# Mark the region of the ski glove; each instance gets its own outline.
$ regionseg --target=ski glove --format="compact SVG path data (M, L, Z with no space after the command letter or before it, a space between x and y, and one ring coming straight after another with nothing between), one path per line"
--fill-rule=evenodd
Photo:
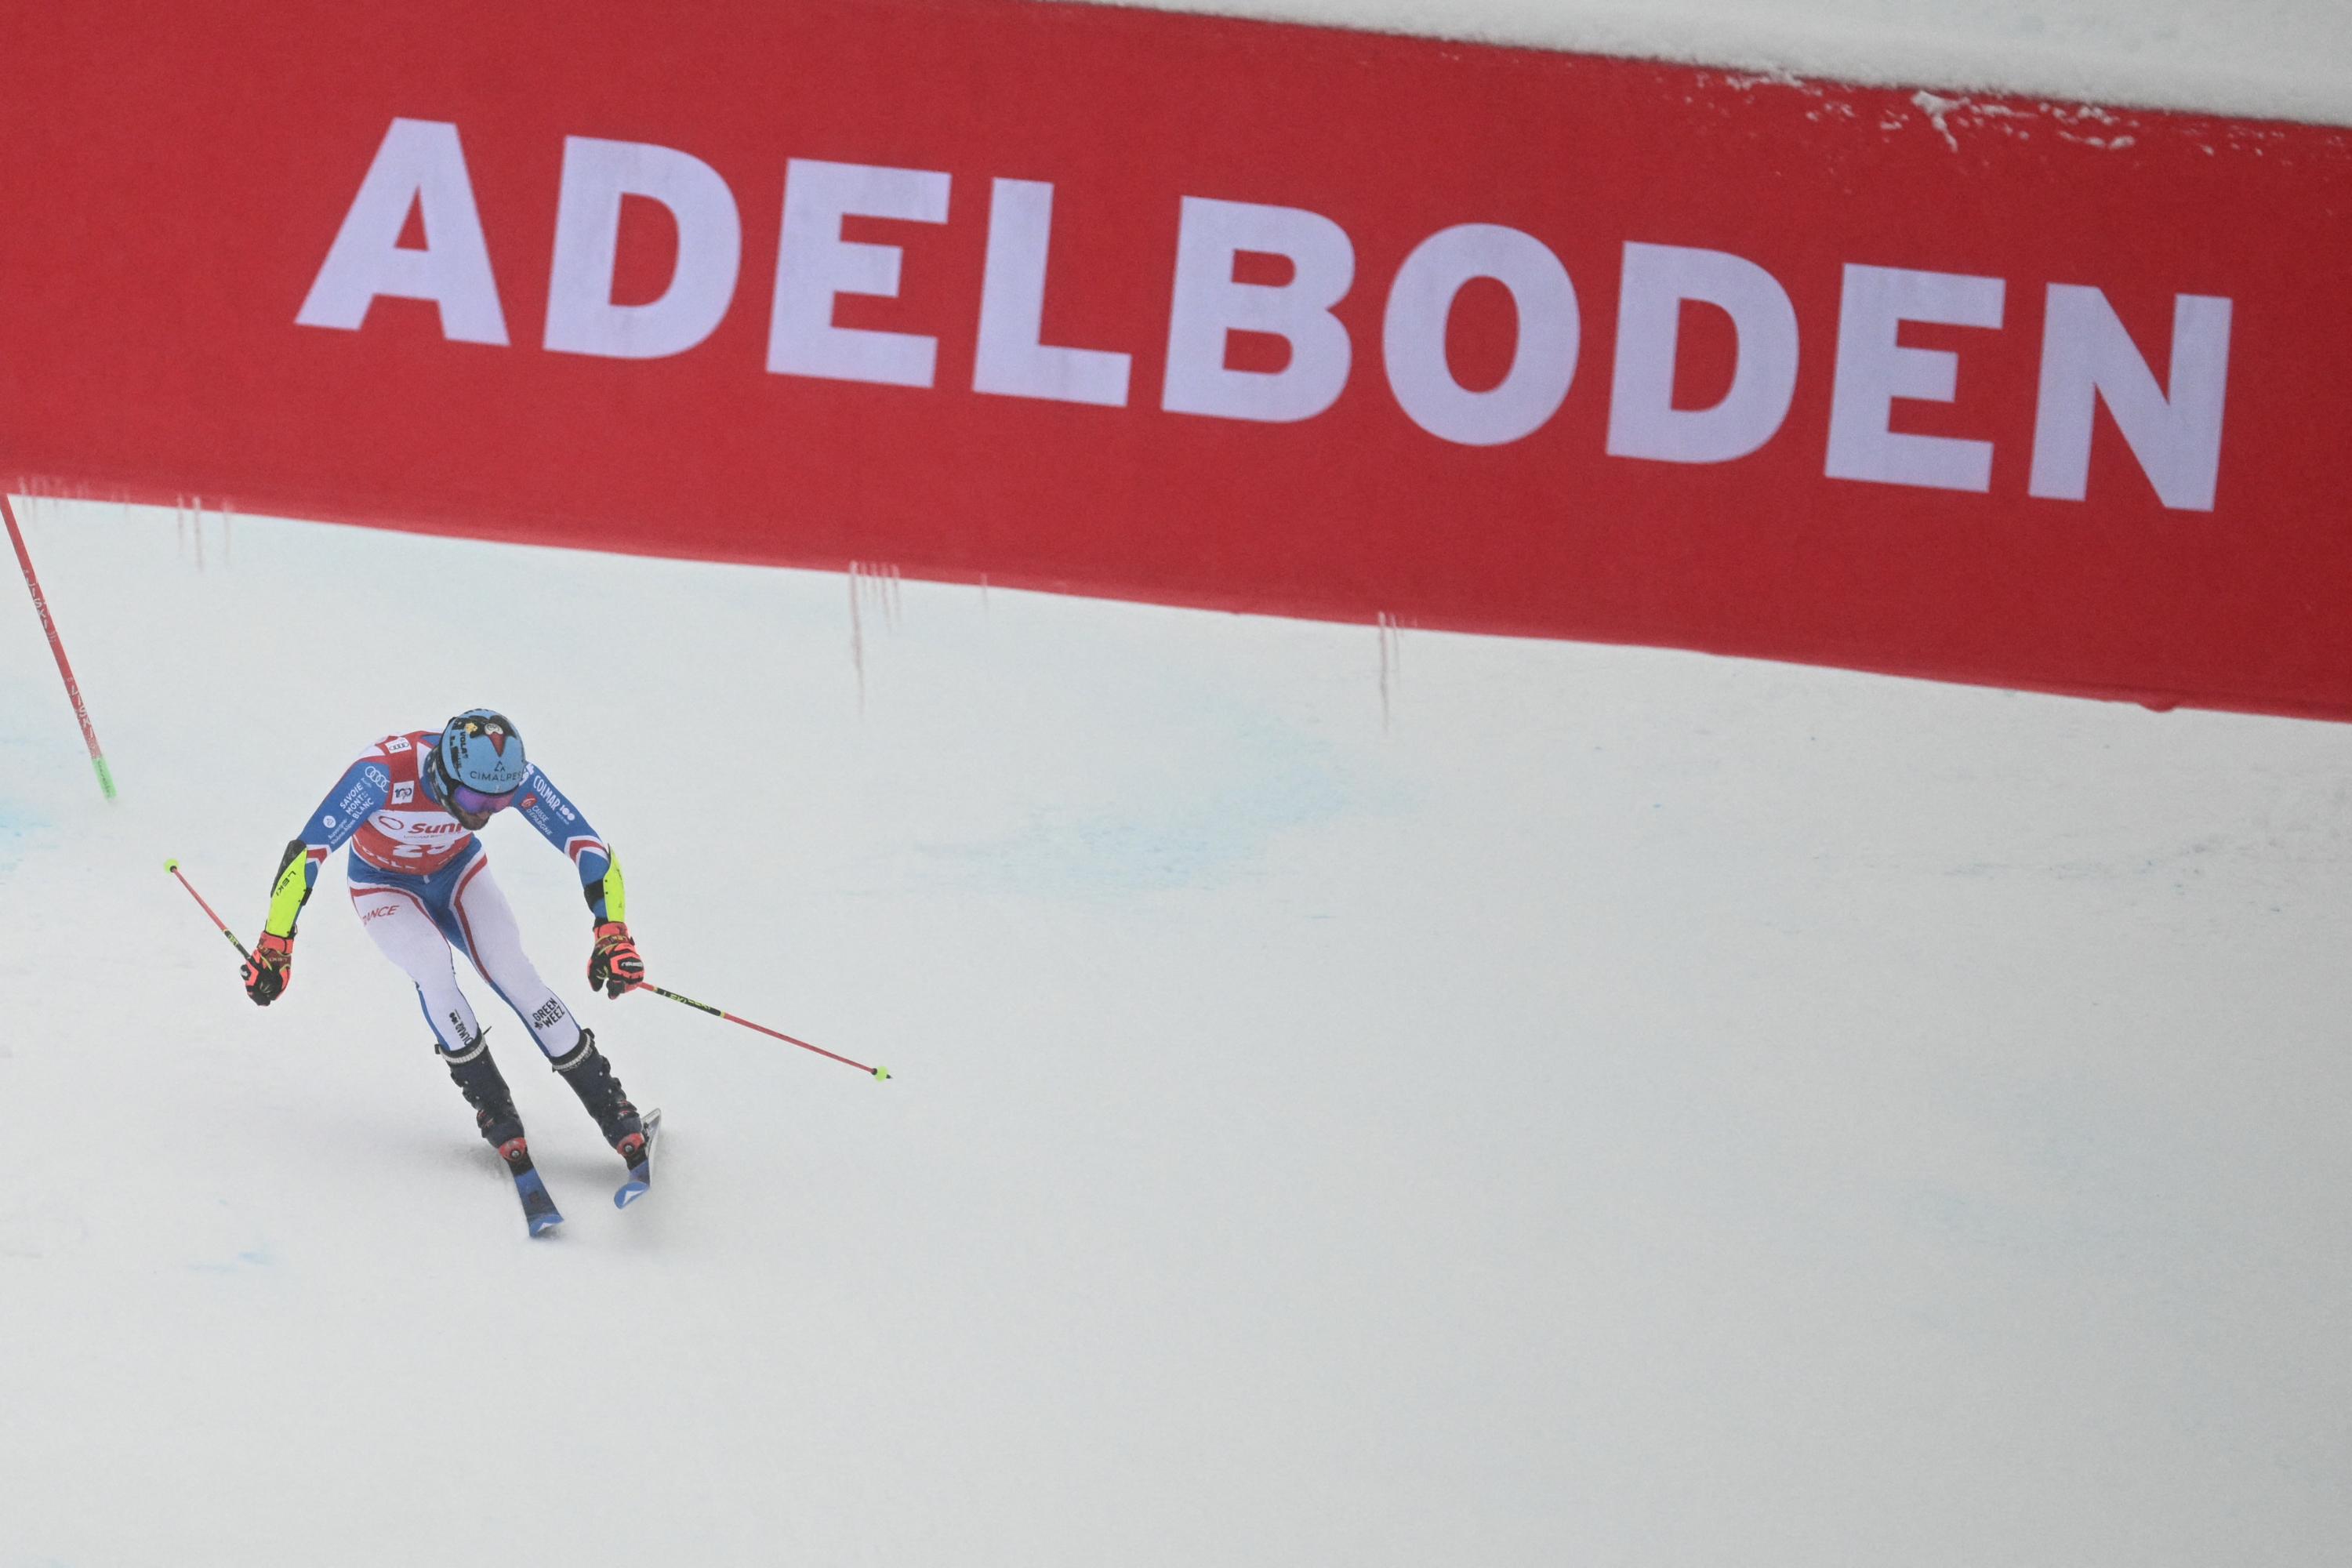
M613 999L645 982L645 966L624 921L609 921L596 927L594 946L586 970L591 990L602 989Z
M258 1005L268 1005L280 995L290 982L292 939L265 932L257 942L248 961L242 969L242 978L248 995Z

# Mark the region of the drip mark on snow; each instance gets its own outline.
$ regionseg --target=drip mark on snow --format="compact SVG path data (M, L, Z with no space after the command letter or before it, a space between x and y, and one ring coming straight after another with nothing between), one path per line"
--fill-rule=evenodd
M851 561L848 571L852 660L856 678L858 710L862 716L865 704L865 677L863 655L863 606L868 599L881 616L885 629L896 631L902 622L901 574L895 564Z
M1380 688L1383 733L1389 732L1391 717L1391 692L1402 684L1402 650L1401 629L1397 617L1386 612L1379 612L1377 618L1380 644Z
M850 616L850 645L856 684L857 710L862 718L865 703L865 684L863 662L863 645L859 584L860 563L854 560L850 563L847 577Z

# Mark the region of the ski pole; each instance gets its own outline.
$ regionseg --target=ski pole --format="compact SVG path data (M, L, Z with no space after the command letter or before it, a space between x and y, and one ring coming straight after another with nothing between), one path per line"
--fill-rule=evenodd
M888 1079L891 1075L886 1067L868 1067L810 1043L749 1021L719 1008L650 984L641 984L630 989L646 991L740 1025L855 1068L877 1079Z
M174 875L244 959L249 963L253 961L249 952L179 869L179 862L174 858L167 860L166 870Z
M4 518L39 620L48 641L88 748L105 798L110 802L116 798L116 789L48 608L15 514L5 494L0 492L0 518Z

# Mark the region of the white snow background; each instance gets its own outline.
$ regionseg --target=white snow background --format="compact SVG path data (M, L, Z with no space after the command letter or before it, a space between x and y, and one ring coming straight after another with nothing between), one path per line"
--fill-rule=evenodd
M123 797L100 801L30 608L0 603L0 1567L437 1562L960 1564L2320 1564L2352 1539L2352 730L2118 706L1661 652L1303 624L961 588L488 545L267 520L39 501L19 510ZM249 940L282 845L358 747L478 702L501 706L621 855L653 979L895 1072L887 1084L655 997L586 998L588 922L570 866L517 821L484 836L533 951L668 1129L655 1194L615 1213L616 1161L483 986L473 987L569 1225L537 1243L431 1050L412 995L349 917L339 857L308 911L288 997L257 1011L168 856Z
M2352 124L2352 5L2343 0L1106 0L1113 3L1638 58L1885 85L1900 85L2337 124Z

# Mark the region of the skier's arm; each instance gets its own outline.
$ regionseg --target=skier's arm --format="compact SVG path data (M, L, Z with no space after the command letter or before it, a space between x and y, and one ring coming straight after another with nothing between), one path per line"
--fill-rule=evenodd
M297 922L326 858L355 834L368 816L387 804L390 774L379 760L364 756L351 766L308 820L300 835L288 844L275 879L262 933L242 974L249 995L264 1006L281 994L290 980L290 955Z
M575 805L558 791L544 772L534 763L527 772L516 803L520 813L542 837L573 861L582 883L583 895L596 923L619 922L625 919L624 886L617 862L612 851Z
M389 773L379 760L364 757L352 763L305 824L301 833L288 844L274 882L264 932L291 940L301 910L328 856L349 840L373 814L384 806L388 798Z
M527 773L516 805L540 834L573 861L593 921L595 940L587 972L590 984L614 997L644 982L644 965L626 927L625 886L616 857L582 814L556 788L535 763Z

